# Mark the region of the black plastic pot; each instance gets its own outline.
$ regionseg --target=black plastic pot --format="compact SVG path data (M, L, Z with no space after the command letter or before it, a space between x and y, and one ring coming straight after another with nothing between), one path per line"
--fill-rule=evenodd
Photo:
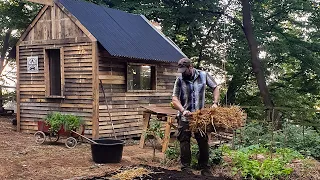
M98 143L96 144L91 144L91 149L93 161L96 163L102 164L107 163L118 163L121 161L122 157L123 148L124 144L124 141L120 140L110 139L100 139L98 140L93 140Z

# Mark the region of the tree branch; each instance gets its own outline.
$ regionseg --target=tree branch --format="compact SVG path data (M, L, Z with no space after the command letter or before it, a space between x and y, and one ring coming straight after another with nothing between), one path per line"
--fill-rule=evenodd
M224 6L222 12L218 13L220 12L213 12L218 14L217 18L213 24L211 26L204 39L202 39L201 46L200 45L200 49L197 65L196 69L197 68L201 67L200 66L201 61L203 56L203 52L204 46L208 43L209 39L209 36L213 30L217 25L217 24L222 16L224 14L225 14L226 9L229 7L231 1L228 1L228 4Z

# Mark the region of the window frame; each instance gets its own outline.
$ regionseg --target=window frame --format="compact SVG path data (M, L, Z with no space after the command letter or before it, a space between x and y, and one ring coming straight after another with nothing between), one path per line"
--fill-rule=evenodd
M62 47L47 47L43 49L44 57L44 66L45 84L45 97L47 98L58 99L65 98L64 93L65 89L65 85L64 68L64 48ZM60 95L51 95L50 79L50 75L49 68L50 64L48 54L48 50L59 50L60 52L60 64L61 82L61 90Z
M135 63L127 62L126 65L126 92L156 92L157 90L157 66L155 64L139 63ZM128 71L129 73L128 67L129 65L136 66L149 66L151 67L151 90L133 90L129 89L128 82ZM153 72L152 70L153 68L154 70Z

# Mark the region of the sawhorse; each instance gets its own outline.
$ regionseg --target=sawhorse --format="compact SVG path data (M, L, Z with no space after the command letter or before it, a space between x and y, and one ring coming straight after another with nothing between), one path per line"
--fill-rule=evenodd
M149 126L150 120L151 115L157 115L158 119L161 121L163 116L166 121L164 136L162 144L162 152L165 152L167 149L170 139L171 127L177 128L173 125L173 123L177 113L177 112L178 111L168 107L159 107L152 105L148 106L141 106L146 109L143 113L143 132L142 132L139 146L140 148L144 148L145 142L145 134Z

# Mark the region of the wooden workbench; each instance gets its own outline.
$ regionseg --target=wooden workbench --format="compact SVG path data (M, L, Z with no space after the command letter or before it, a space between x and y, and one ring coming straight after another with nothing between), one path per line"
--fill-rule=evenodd
M147 130L148 129L151 115L157 115L157 117L166 117L164 118L166 121L164 137L162 145L162 152L165 152L168 146L170 138L170 135L171 127L174 127L173 122L177 114L177 110L175 110L169 107L160 107L153 105L149 105L151 106L141 106L145 109L143 112L143 131L141 135L140 144L140 148L144 148L145 142L145 133ZM162 120L162 118L157 118L160 120Z

